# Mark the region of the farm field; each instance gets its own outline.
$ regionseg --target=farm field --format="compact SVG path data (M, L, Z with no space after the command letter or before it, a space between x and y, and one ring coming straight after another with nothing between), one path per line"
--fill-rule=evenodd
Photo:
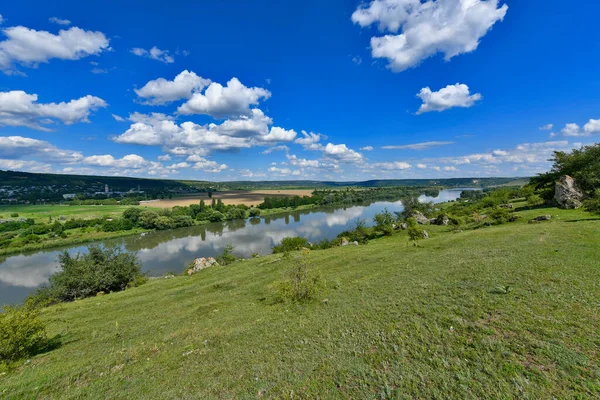
M265 197L275 197L310 196L314 189L297 189L287 190L283 189L281 190L261 190L253 191L237 190L217 192L213 193L213 198L217 199L221 199L224 204L229 205L235 205L244 204L248 206L256 206L262 203ZM176 206L188 206L192 204L197 204L202 200L210 204L211 199L207 194L193 194L195 195L183 196L171 199L160 200L145 202L142 205L150 206L160 208L170 208Z
M77 205L73 206L67 205L17 205L15 206L0 206L0 218L6 219L10 219L13 213L19 214L19 217L35 219L38 222L47 222L50 218L57 219L63 216L67 219L75 218L86 219L98 218L106 216L111 217L119 217L123 211L133 206L105 205ZM147 209L152 207L150 205L146 205Z

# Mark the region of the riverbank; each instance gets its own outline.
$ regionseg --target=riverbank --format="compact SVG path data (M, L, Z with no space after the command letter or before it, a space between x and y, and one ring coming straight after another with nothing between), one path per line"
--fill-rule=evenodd
M486 398L492 393L499 398L592 398L600 396L600 360L596 340L600 325L597 312L600 250L597 245L600 221L583 211L550 209L521 211L522 222L456 233L435 226L430 239L413 246L403 232L364 245L310 252L308 258L327 280L327 289L313 302L300 305L273 302L274 287L290 263L277 254L207 269L190 277L156 279L143 286L118 293L51 307L42 312L51 334L62 336L62 346L0 376L0 394L9 399L40 397L183 398L190 393L203 398L287 397L291 392L302 398L372 398L376 397L441 398ZM527 225L526 219L539 213L552 215L552 221Z

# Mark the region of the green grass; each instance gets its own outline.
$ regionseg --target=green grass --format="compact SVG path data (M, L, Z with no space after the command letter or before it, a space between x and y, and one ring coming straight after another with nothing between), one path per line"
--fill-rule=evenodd
M34 219L38 222L47 222L50 217L54 220L58 218L62 215L69 219L73 218L88 219L98 218L106 216L111 217L119 217L124 211L133 206L108 205L110 206L79 205L75 206L63 205L19 205L17 206L0 206L0 218L9 219L12 213L18 213L19 217L30 218Z
M445 228L431 226L432 238L413 247L404 233L355 246L312 252L309 257L327 279L328 290L316 301L299 305L273 302L273 284L282 277L287 265L279 254L208 269L192 276L153 280L140 288L53 307L42 311L51 335L61 335L62 346L0 376L0 398L114 398L118 399L173 398L425 398L509 398L529 399L552 398L598 398L600 394L600 222L584 212L542 209L523 211L523 222L456 233L445 232ZM553 214L553 221L527 225L526 219L542 214Z

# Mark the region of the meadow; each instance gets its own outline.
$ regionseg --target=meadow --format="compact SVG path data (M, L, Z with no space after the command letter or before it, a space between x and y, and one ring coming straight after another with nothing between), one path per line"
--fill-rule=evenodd
M0 206L0 218L7 219L11 219L11 214L15 213L19 214L19 217L30 218L40 222L48 222L50 218L56 220L63 216L67 219L75 218L88 219L107 217L113 218L120 217L124 211L133 206L105 205L60 205L26 205ZM146 206L148 209L152 206Z
M450 227L427 226L431 239L412 243L403 232L358 246L339 247L310 253L307 260L323 274L327 288L312 301L303 303L277 302L274 287L289 266L290 259L278 254L236 262L227 266L209 268L195 275L153 280L139 288L45 308L42 313L51 337L59 337L63 345L0 375L0 397L10 399L39 398L104 398L127 399L164 398L354 398L358 399L393 398L521 398L596 398L600 396L600 245L600 220L580 210L541 208L516 212L523 217L519 222L453 233ZM530 225L527 220L542 214L552 214L552 220Z

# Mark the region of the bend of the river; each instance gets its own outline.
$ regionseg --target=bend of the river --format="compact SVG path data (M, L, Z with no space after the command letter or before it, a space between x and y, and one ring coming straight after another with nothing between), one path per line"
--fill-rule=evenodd
M105 245L119 244L126 250L136 252L145 272L152 276L161 276L168 272L180 274L191 261L198 257L217 256L228 245L234 245L234 255L247 258L256 253L263 255L270 253L272 247L286 237L301 236L314 243L324 239L333 239L340 233L353 227L358 219L363 219L368 225L372 224L373 217L386 208L390 211L403 211L402 202L376 202L366 206L359 205L311 210L297 211L275 216L232 221L163 231L158 231L99 242ZM58 268L58 254L66 249L72 253L85 252L88 245L78 245L61 249L52 249L10 256L0 263L0 305L22 302L29 293L48 281L49 276ZM441 190L437 197L420 196L419 200L438 203L456 200L464 189Z

